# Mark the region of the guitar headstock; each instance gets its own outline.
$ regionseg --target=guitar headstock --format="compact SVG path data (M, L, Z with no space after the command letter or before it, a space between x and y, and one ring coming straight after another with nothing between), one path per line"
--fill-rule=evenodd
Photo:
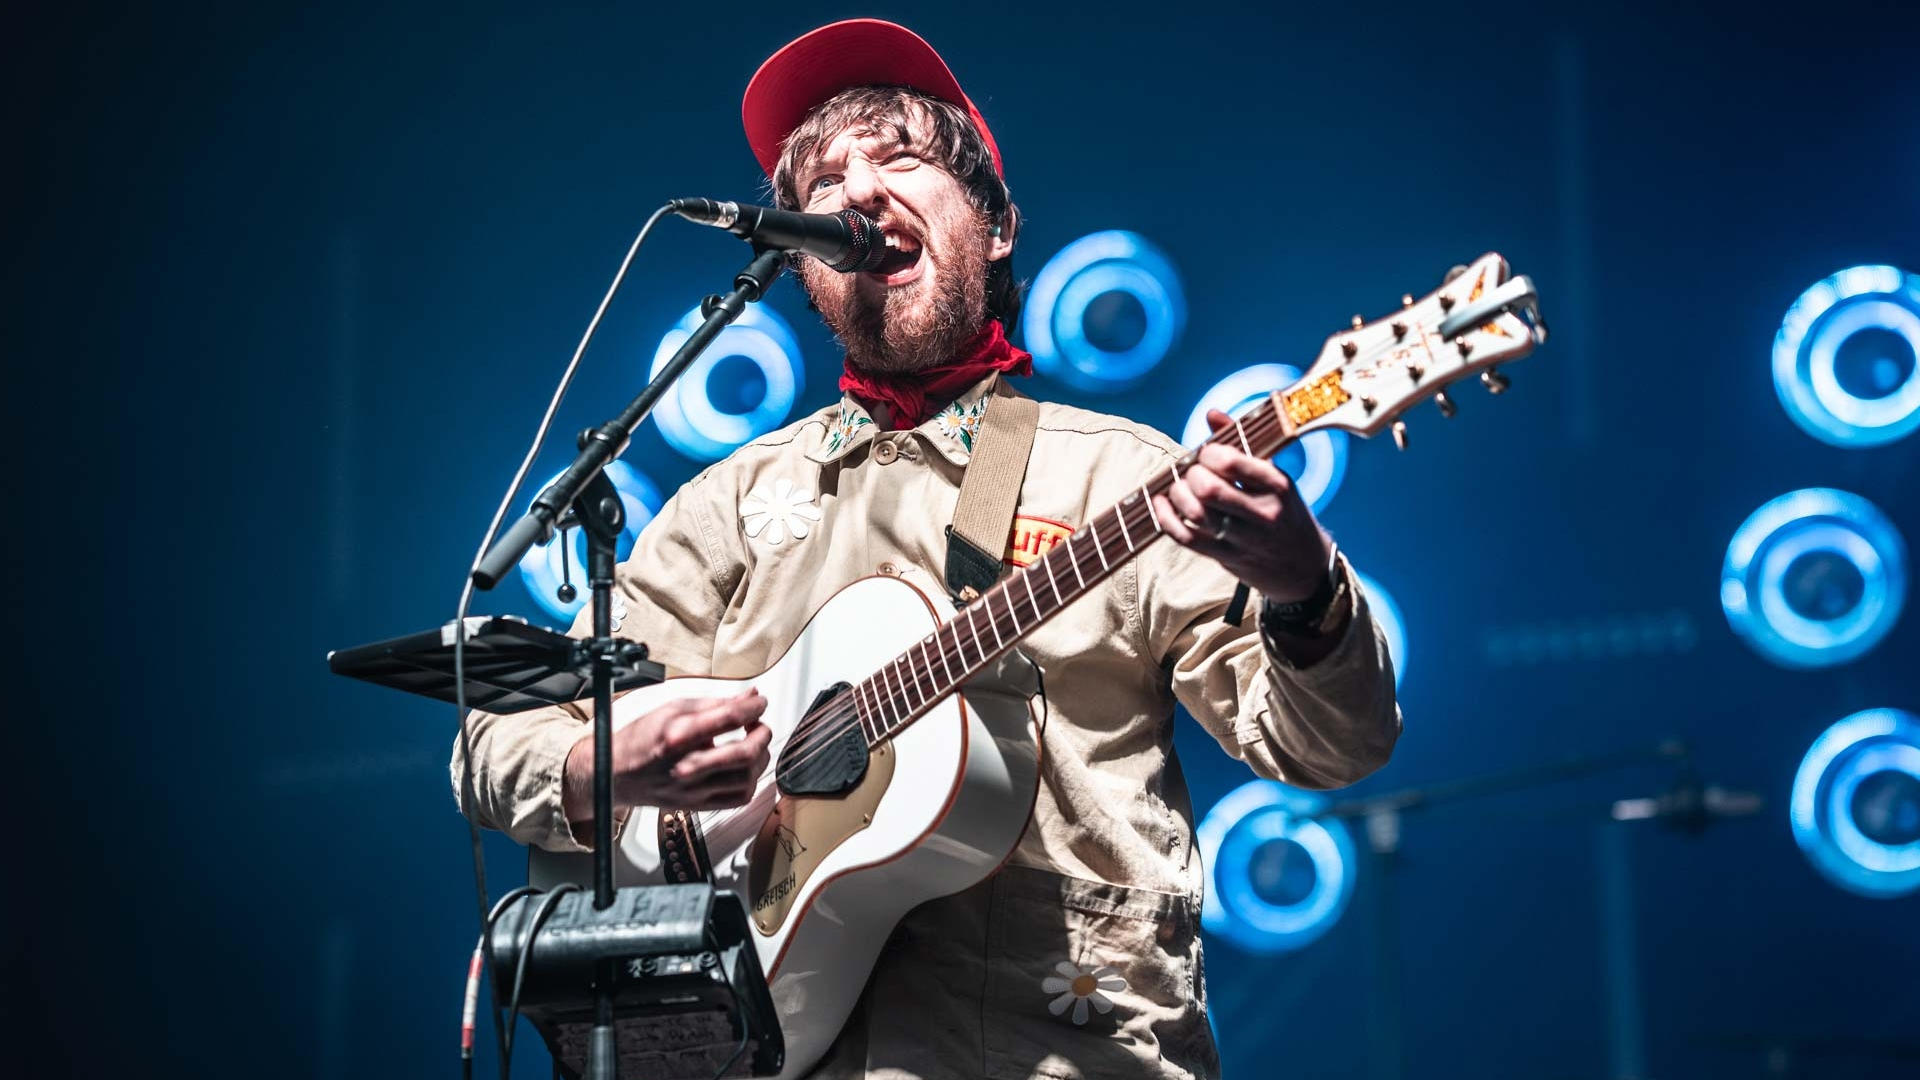
M1355 315L1352 328L1328 338L1317 361L1300 381L1274 395L1276 408L1288 418L1295 436L1320 428L1340 428L1364 437L1392 427L1397 444L1405 446L1405 425L1399 419L1402 413L1428 398L1437 398L1443 415L1452 416L1454 407L1445 390L1452 384L1477 373L1490 392L1501 393L1508 383L1495 366L1524 357L1547 338L1531 279L1512 275L1503 256L1488 252L1423 298L1404 297L1401 309L1370 323Z

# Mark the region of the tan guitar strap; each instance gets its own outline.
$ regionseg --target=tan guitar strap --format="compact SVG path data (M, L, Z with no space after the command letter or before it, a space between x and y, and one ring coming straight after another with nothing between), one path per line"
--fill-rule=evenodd
M947 589L962 603L970 603L999 579L1005 569L1001 556L1008 543L1037 428L1039 402L1017 393L1002 376L992 387L960 489L952 524L946 529L949 543L945 569Z

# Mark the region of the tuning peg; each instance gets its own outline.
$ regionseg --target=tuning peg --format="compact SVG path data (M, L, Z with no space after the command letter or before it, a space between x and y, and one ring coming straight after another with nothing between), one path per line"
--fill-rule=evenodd
M1391 432L1398 449L1403 451L1407 449L1409 440L1407 426L1404 421L1397 421L1392 425Z
M1369 395L1363 395L1358 399L1365 413L1370 414L1376 409L1378 403L1376 399Z
M1439 296L1438 301L1443 312L1448 310L1449 312L1456 302L1451 297L1443 293Z
M1472 350L1472 346L1468 341L1463 338L1456 343L1457 350L1462 358L1470 357Z
M1408 375L1412 381L1417 382L1424 376L1424 366L1417 364L1408 364L1406 368Z
M1504 392L1510 385L1510 379L1493 368L1489 368L1481 373L1480 379L1489 392L1496 395Z
M1456 414L1455 404L1447 393L1443 391L1435 395L1435 401L1443 417L1450 419Z
M1357 344L1350 339L1341 343L1341 348L1344 358L1351 359L1357 354L1358 348Z
M1403 307L1411 307L1414 303L1414 299L1411 294L1403 294L1402 301Z
M1351 326L1356 329L1361 328L1364 324L1364 320L1363 316L1359 314L1354 314L1351 319Z
M1397 320L1392 323L1390 328L1396 339L1404 338L1407 332L1407 327L1405 323Z

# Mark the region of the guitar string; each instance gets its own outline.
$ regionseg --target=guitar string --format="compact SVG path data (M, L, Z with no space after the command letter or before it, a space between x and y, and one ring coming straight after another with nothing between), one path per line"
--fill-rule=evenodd
M854 706L811 714L796 725L794 737L782 752L782 765L790 768L802 764L823 752L852 729L853 723L840 723L830 728L825 726L831 720L845 721L851 715L854 723L859 722L858 707ZM914 680L913 691L924 698L921 707L915 707L903 681L897 694L889 687L885 693L873 692L874 700L890 706L897 701L904 707L895 710L902 719L885 727L873 741L882 741L909 724L932 703L945 699L957 686L941 690L938 678L927 671L928 682L935 694L922 693L920 667L912 663L910 655L902 654L907 661L903 666ZM1209 436L1203 446L1214 443L1229 444L1237 439L1244 446L1254 437L1264 444L1268 436L1283 433L1269 428L1279 428L1277 412L1270 399L1240 420L1231 423ZM1005 650L1001 648L988 653L978 665L969 665L961 649L948 650L941 632L958 624L950 621L937 628L932 637L941 650L943 664L949 654L959 659L963 673L983 666ZM993 592L1004 592L1009 617L1017 622L1016 601L1011 588L1013 578L997 584L979 599L987 606L989 620L996 619L989 600ZM1109 514L1115 515L1123 526L1127 523L1127 503L1123 500L1089 523L1088 530L1093 532L1096 545L1105 547L1096 530L1100 520ZM1063 597L1050 613L1034 612L1033 628L1072 601ZM1172 478L1156 476L1148 484L1155 495L1172 484ZM897 656L881 666L878 672L863 683L867 685L903 659ZM851 695L843 694L830 701L829 706L840 703ZM1068 547L1067 558L1072 559L1071 538L1060 546ZM1139 523L1143 525L1152 512L1148 506ZM1072 594L1076 598L1092 587L1086 586ZM963 645L965 640L955 629L955 640ZM1112 571L1096 576L1096 584ZM1129 546L1127 557L1140 549ZM1042 559L1056 557L1053 550ZM885 722L884 714L875 718Z
M821 709L806 716L796 725L794 738L782 753L781 765L790 768L814 759L860 722L854 691L847 691L833 698ZM753 812L752 803L777 782L777 775L769 775L757 783L747 806L698 813L703 831L719 832ZM897 722L886 725L884 715L875 716L884 725L879 738L888 738L952 695L952 689L934 696L929 695L930 704L922 709L900 708L895 711L902 714ZM1130 525L1145 526L1152 511L1149 503L1144 500L1130 507L1116 507L1115 511L1132 518ZM874 699L885 700L891 706L904 700L904 689L899 695ZM1067 599L1056 606L1053 612L1035 615L1043 619L1063 609L1072 599ZM964 671L985 664L969 665L962 655L960 663ZM1157 534L1131 550L1137 552ZM956 631L955 641L964 641ZM1105 576L1093 581L1096 586Z
M856 725L863 725L853 689L828 700L821 709L808 713L795 725L795 734L783 751L777 767L792 768L804 764L827 750ZM930 671L925 672L934 694L921 692L921 669L908 657L904 668L914 680L914 691L923 697L922 705L914 708L903 683L900 694L872 692L875 700L890 706L897 700L906 707L897 710L901 719L884 726L873 742L884 741L956 692L958 685L941 690L938 678ZM1269 457L1284 447L1284 428L1271 398L1244 416L1211 434L1202 446L1239 440L1243 446L1255 438L1264 445L1269 436L1282 435L1281 444L1265 455ZM1138 506L1140 513L1130 510L1125 499L1091 521L1088 527L1098 548L1105 548L1097 527L1102 518L1114 514L1127 536L1128 516L1134 515L1141 526L1154 516L1149 499L1172 485L1173 477L1156 475L1142 487L1150 488ZM1011 586L1016 578L1007 578L981 596L990 620L996 619L990 599L994 592L1003 593L1009 615L1017 624L1016 601ZM697 812L703 828L722 829L746 811L744 807L730 810ZM1089 585L1058 601L1051 612L1042 613L1035 608L1029 632L1093 587ZM959 662L963 674L985 665L1003 652L1004 646L988 654L976 665L969 665L959 647L950 652ZM936 629L932 637L941 650L943 666L949 653L941 632L958 625L952 619ZM872 680L903 658L897 655L861 684L873 692ZM1122 563L1158 536L1157 532L1139 545L1128 545L1127 554L1120 557ZM771 784L757 783L749 804ZM1094 578L1096 585L1112 573L1111 567ZM1035 562L1056 557L1057 547ZM876 709L876 720L886 723L882 710ZM1067 547L1074 540L1071 536L1060 546ZM955 642L964 642L955 628ZM724 815L708 821L708 814ZM1032 564L1021 575L1032 572ZM1074 556L1069 547L1067 558Z
M903 679L900 691L873 694L876 703L882 703L875 711L875 720L882 725L874 740L879 742L903 727L924 709L945 699L955 687L943 687L937 675L921 666L908 663L906 677L912 678L912 694L925 699L916 707ZM858 722L858 706L822 712L796 725L794 738L782 752L783 764L789 767L801 764L822 752L852 729L853 723L826 726L830 721L847 719L850 715ZM984 650L985 659L976 664L968 661L964 654L965 635L959 633L956 622L949 622L936 629L933 637L945 666L958 666L965 673L982 666L1005 649ZM1015 598L1010 589L1002 587L1013 580L1009 579L980 598L980 603L987 606L990 623L1000 617L993 609L991 597L994 591L1004 592L1008 618L1018 622ZM1070 601L1063 601L1053 612L1034 611L1029 630ZM953 627L956 647L949 648L942 632ZM892 711L901 718L888 724L885 711L896 704ZM851 698L853 694L844 694L833 699L836 704ZM892 668L901 659L897 657L881 667ZM947 657L957 659L957 665L946 665ZM975 653L984 652L977 646Z
M894 692L889 682L886 695L875 694L875 700L890 705L897 703L904 707L893 710L903 715L901 720L887 726L875 740L883 739L913 719L920 710L936 699L944 699L954 688L943 689L936 674L930 671L925 672L925 683L933 692L923 689L922 672L925 666L913 664L910 653L895 658L882 667L882 671L899 665L904 671L893 672L902 675L900 691ZM806 718L796 727L794 740L783 752L783 757L789 766L802 763L845 735L852 727L846 723L832 724L832 721L844 721L848 715L846 709L837 709ZM1255 427L1262 429L1259 434L1263 443L1271 432L1264 430L1270 426L1265 415L1271 409L1255 408L1247 418L1229 425L1209 438L1209 442L1229 443L1238 438L1243 447L1247 445ZM1002 591L1008 618L1018 625L1019 620L1017 599L1010 578L980 599L987 610L991 628L996 630L999 616L993 609L991 592ZM1128 518L1131 514L1124 501L1089 523L1088 530L1093 533L1099 555L1105 563L1105 543L1099 538L1098 527L1107 514L1112 514L1122 527L1123 535L1127 533ZM932 638L941 649L943 666L949 654L960 659L963 670L969 670L976 665L969 665L961 649L947 649L942 632L956 623L948 623L937 629ZM976 652L985 652L989 659L1005 648L989 651L977 646ZM1033 625L1050 614L1035 610ZM1071 538L1067 543L1069 559L1074 557ZM955 630L956 639L964 646L965 637ZM906 675L912 677L911 696L905 679ZM923 699L917 708L912 699L915 694ZM1129 543L1127 556L1139 549ZM880 709L877 719L884 721L884 709ZM1056 610L1070 601L1062 599ZM924 643L916 643L925 652Z
M903 690L898 699L904 706L897 721L887 725L882 704L892 707L897 697L890 691L883 697L873 681L904 658L898 655L853 689L829 700L823 709L801 717L789 746L783 748L781 765L790 767L804 763L821 753L856 724L865 725L859 714L858 691L863 686L876 703L875 719L885 725L873 742L886 741L957 691L964 679L952 680L948 656L959 660L963 676L988 664L1007 648L1003 645L974 665L967 664L955 619L936 627L932 639L940 648L941 665L948 668L951 686L941 692L939 680L927 663L926 677L935 694L921 692L920 670L906 654L903 670L912 673L914 691L923 697L920 707L914 708ZM1288 386L1212 434L1183 461L1191 467L1201 448L1215 443L1226 444L1237 438L1245 451L1252 452L1250 441L1257 439L1264 447L1269 436L1276 441L1262 456L1270 458L1302 434L1297 429L1289 435L1279 413L1278 398L1292 388ZM1108 514L1113 514L1121 528L1128 552L1120 557L1122 563L1162 534L1150 499L1172 485L1177 474L1170 472L1164 479L1157 474L1141 486L1140 514L1128 509L1125 499L1088 523L1098 553L1105 562L1105 543L1098 533L1098 523ZM1057 600L1051 612L1041 612L1029 576L1037 563L1053 574L1057 547L1016 575L998 583L981 597L990 620L996 619L990 601L994 592L1003 592L1009 618L1016 622L1016 644L1023 635L1018 628L1017 600L1011 587L1017 579L1026 584L1034 617L1027 629L1029 633L1093 587L1085 583L1069 598L1060 596L1057 584L1052 587ZM733 810L695 813L703 827L723 828L746 812L744 807ZM1128 528L1131 514L1133 524L1155 523L1155 533L1138 545L1132 544ZM778 779L770 778L756 785L750 803ZM955 646L949 653L943 633L952 628ZM1095 578L1096 585L1112 573L1110 568ZM709 814L724 814L707 822ZM1071 545L1076 532L1062 545ZM1071 546L1066 558L1073 559Z

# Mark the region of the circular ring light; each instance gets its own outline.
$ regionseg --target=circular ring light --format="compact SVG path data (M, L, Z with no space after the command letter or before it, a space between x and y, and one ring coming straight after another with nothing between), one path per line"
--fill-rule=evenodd
M1205 420L1208 409L1217 409L1233 416L1301 378L1301 372L1290 365L1273 363L1255 365L1235 371L1207 390L1191 411L1184 427L1181 442L1188 447L1198 447L1212 431ZM1304 457L1293 480L1301 495L1315 513L1320 513L1338 490L1346 470L1350 437L1343 431L1322 429L1306 434L1293 444ZM1287 450L1274 458L1277 465L1287 454Z
M1326 799L1268 780L1254 780L1229 793L1208 812L1196 831L1208 877L1203 904L1203 926L1250 952L1269 954L1295 951L1318 939L1337 922L1352 897L1354 878L1354 847L1343 823L1310 817L1326 805Z
M722 331L672 388L658 402L652 414L663 437L679 452L695 460L717 461L736 448L778 427L787 418L804 385L802 354L791 328L775 310L754 303L732 324ZM715 403L712 383L716 370L733 357L745 358L758 368L765 387L759 402L743 412L726 411ZM705 319L697 306L663 336L650 368L650 376L656 376Z
M1137 382L1166 356L1184 328L1186 304L1177 273L1167 257L1140 235L1120 229L1090 234L1064 247L1043 266L1029 290L1024 328L1025 343L1041 373L1086 392L1116 392ZM1098 298L1116 293L1132 297L1144 312L1145 326L1138 341L1123 349L1107 349L1090 339L1086 323L1088 309Z
M1860 711L1833 724L1813 742L1796 773L1790 805L1790 821L1796 841L1817 870L1837 886L1867 897L1890 898L1920 890L1920 717L1902 710L1886 708Z
M534 600L548 616L569 621L590 601L586 569L587 550L586 537L582 529L572 528L556 535L545 544L530 548L519 564L522 583ZM605 469L619 494L625 511L625 525L616 545L616 553L621 560L627 557L641 531L652 519L664 502L656 486L644 475L623 461L615 460ZM562 581L562 534L568 538L567 555L570 562L566 579L573 583L577 593L573 601L562 601L557 594ZM541 490L553 483L562 474L555 474Z
M1866 653L1894 627L1904 604L1906 588L1906 547L1898 531L1874 505L1857 495L1826 488L1807 488L1774 498L1741 524L1729 545L1721 577L1721 604L1734 631L1763 656L1784 667L1809 668L1844 663Z
M1400 685L1406 669L1407 647L1404 621L1399 607L1390 594L1374 579L1355 570L1355 575L1368 598L1370 610L1375 620L1382 628L1393 664L1396 688Z
M1773 374L1776 391L1789 416L1810 435L1841 448L1874 446L1897 440L1920 427L1920 277L1888 265L1851 267L1817 283L1800 296L1786 313L1773 347ZM1865 376L1849 388L1841 373L1842 350L1851 343L1869 350ZM1878 345L1857 335L1877 331Z

